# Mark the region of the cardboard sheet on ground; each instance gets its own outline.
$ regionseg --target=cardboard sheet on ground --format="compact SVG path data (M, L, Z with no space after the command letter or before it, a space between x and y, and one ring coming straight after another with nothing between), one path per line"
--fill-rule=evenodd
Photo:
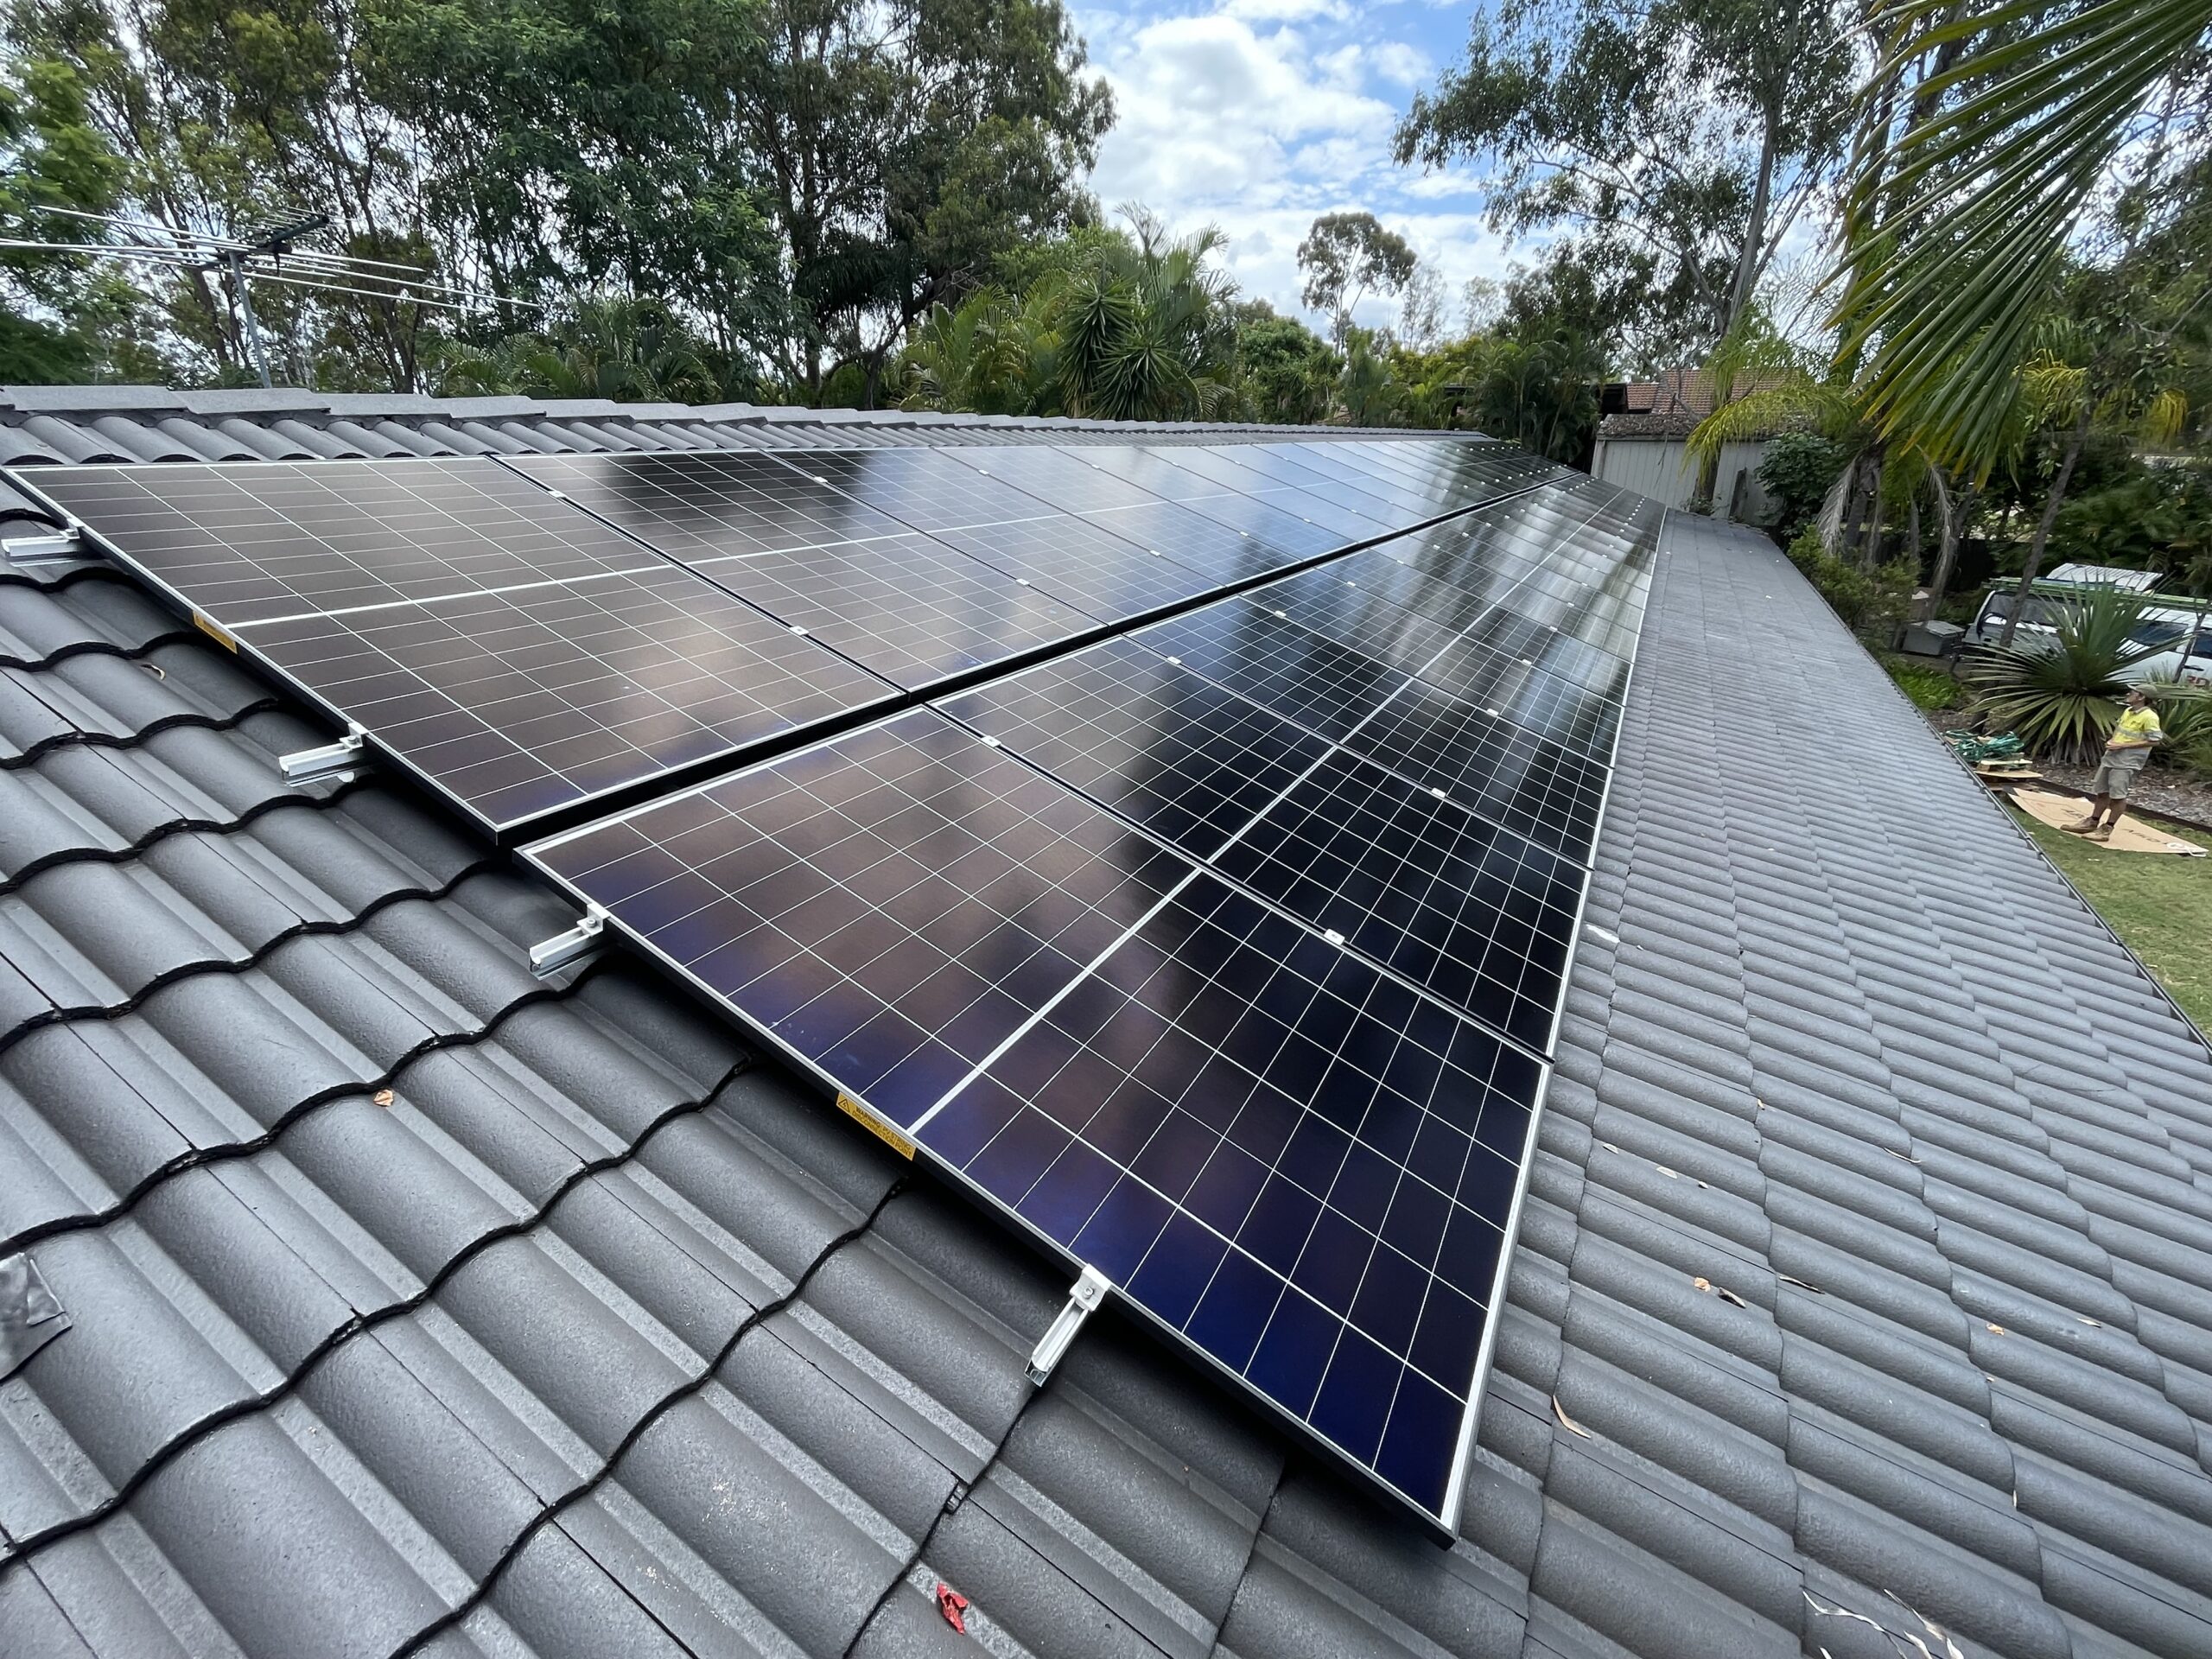
M2164 833L2154 825L2131 813L2124 817L2109 840L2095 843L2116 851L2204 856L2207 849L2196 844ZM2087 816L2088 804L2082 798L2024 787L2011 791L2013 801L2043 823L2059 828L2080 822Z

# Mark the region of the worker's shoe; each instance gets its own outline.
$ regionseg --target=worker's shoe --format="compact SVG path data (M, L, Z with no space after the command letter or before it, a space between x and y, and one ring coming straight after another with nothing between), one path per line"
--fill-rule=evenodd
M2093 829L2086 832L2086 838L2098 842L2109 842L2117 825L2107 824L2099 828Z
M2060 826L2064 832L2082 836L2092 835L2098 829L2098 820L2091 818L2080 822Z

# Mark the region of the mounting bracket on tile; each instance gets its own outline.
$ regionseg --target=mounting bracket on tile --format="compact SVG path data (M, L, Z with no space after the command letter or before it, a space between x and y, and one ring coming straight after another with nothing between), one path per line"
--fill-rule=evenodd
M1033 1385L1043 1386L1088 1318L1096 1309L1112 1283L1095 1268L1086 1265L1076 1284L1071 1289L1068 1301L1034 1349L1026 1370L1028 1379Z
M600 950L602 932L610 913L595 902L587 904L584 914L574 927L532 946L528 956L532 973L543 979Z
M283 755L277 762L281 775L288 784L299 784L322 778L334 772L360 769L365 763L364 751L366 729L357 722L349 722L347 734L334 744Z
M79 559L86 554L77 527L73 523L55 532L8 538L0 542L0 550L8 563L19 565Z

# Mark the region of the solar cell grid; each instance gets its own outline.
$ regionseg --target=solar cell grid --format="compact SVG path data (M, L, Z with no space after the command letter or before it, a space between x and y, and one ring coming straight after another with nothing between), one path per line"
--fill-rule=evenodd
M1334 562L1251 591L1245 598L1272 615L1294 623L1408 673L1417 673L1449 647L1457 636L1449 629L1364 588L1350 585L1335 574L1339 566Z
M666 556L695 567L770 550L817 548L847 543L870 543L904 535L907 527L766 453L729 452L671 454L536 455L509 457L505 464L634 534Z
M1175 466L1166 449L1160 453L1124 446L1086 446L1080 453L1090 462L1258 543L1287 563L1324 553L1341 545L1345 538L1332 530Z
M488 823L501 829L677 767L735 753L780 734L886 699L892 688L675 567L658 563L649 571L507 592L241 625L238 637Z
M291 615L559 582L658 565L653 555L486 459L49 468L41 474L38 487L142 570L227 626Z
M1262 897L1326 931L1539 1052L1548 1052L1582 891L1583 872L1572 862L1341 749L1333 753L1217 857L1215 868Z
M1202 860L1209 858L1319 760L1328 747L1323 740L1125 639L1114 639L945 701L942 711Z
M1060 785L925 709L531 850L538 863L594 899L708 988L730 1000L778 1039L895 1122L912 1125L1190 873L1190 866Z
M1401 529L1428 515L1412 505L1388 502L1319 475L1263 446L1194 446L1177 452L1178 464L1295 512L1337 532L1342 541L1363 540Z
M1491 819L1576 859L1588 861L1605 794L1606 767L1582 751L1461 701L1424 682L1414 681L1381 706L1346 745L1426 788L1437 789Z
M1179 467L1200 476L1228 493L1258 501L1329 532L1325 548L1382 535L1410 521L1410 515L1381 522L1337 506L1327 499L1238 462L1230 453L1218 448L1191 445L1154 449Z
M1027 1221L1122 1285L1135 1301L1433 1516L1442 1516L1541 1072L1540 1065L1218 880L1198 875L944 1105L922 1131L925 1144Z
M1141 630L1133 636L1138 643L1328 738L1341 738L1406 682L1407 676L1361 652L1312 632L1240 598L1220 602Z

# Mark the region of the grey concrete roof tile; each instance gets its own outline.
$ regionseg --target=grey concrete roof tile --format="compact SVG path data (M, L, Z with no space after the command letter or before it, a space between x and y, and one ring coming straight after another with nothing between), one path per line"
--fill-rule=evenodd
M1974 1559L1906 1516L1877 1510L1854 1497L1809 1482L1801 1503L1797 1546L1803 1554L1836 1573L1884 1593L2007 1659L2068 1659L2069 1645L2063 1624L2037 1595L2036 1581L2024 1582Z
M16 666L36 667L67 655L106 650L134 653L183 631L183 625L129 582L104 573L87 575L46 588L19 580L0 580L0 660Z
M1857 1425L1809 1407L1793 1413L1789 1453L1791 1467L1812 1487L1849 1495L1877 1511L1910 1516L1912 1524L1980 1561L2032 1580L2037 1571L2038 1555L2034 1531L2014 1510L2012 1489L1978 1482L1943 1463Z
M2052 1606L2089 1622L2089 1630L2074 1646L2075 1659L2113 1652L2146 1652L2163 1659L2193 1659L2212 1643L2212 1624L2199 1605L2178 1605L2156 1592L2131 1584L2126 1564L2090 1551L2068 1549L2054 1542L2045 1548L2042 1579L2044 1593ZM2101 1639L2118 1638L2107 1647Z
M1613 1541L1578 1513L1555 1513L1546 1527L1531 1580L1531 1592L1572 1619L1622 1644L1624 1649L1658 1659L1701 1659L1713 1654L1779 1656L1799 1652L1795 1630L1777 1626L1678 1569Z

